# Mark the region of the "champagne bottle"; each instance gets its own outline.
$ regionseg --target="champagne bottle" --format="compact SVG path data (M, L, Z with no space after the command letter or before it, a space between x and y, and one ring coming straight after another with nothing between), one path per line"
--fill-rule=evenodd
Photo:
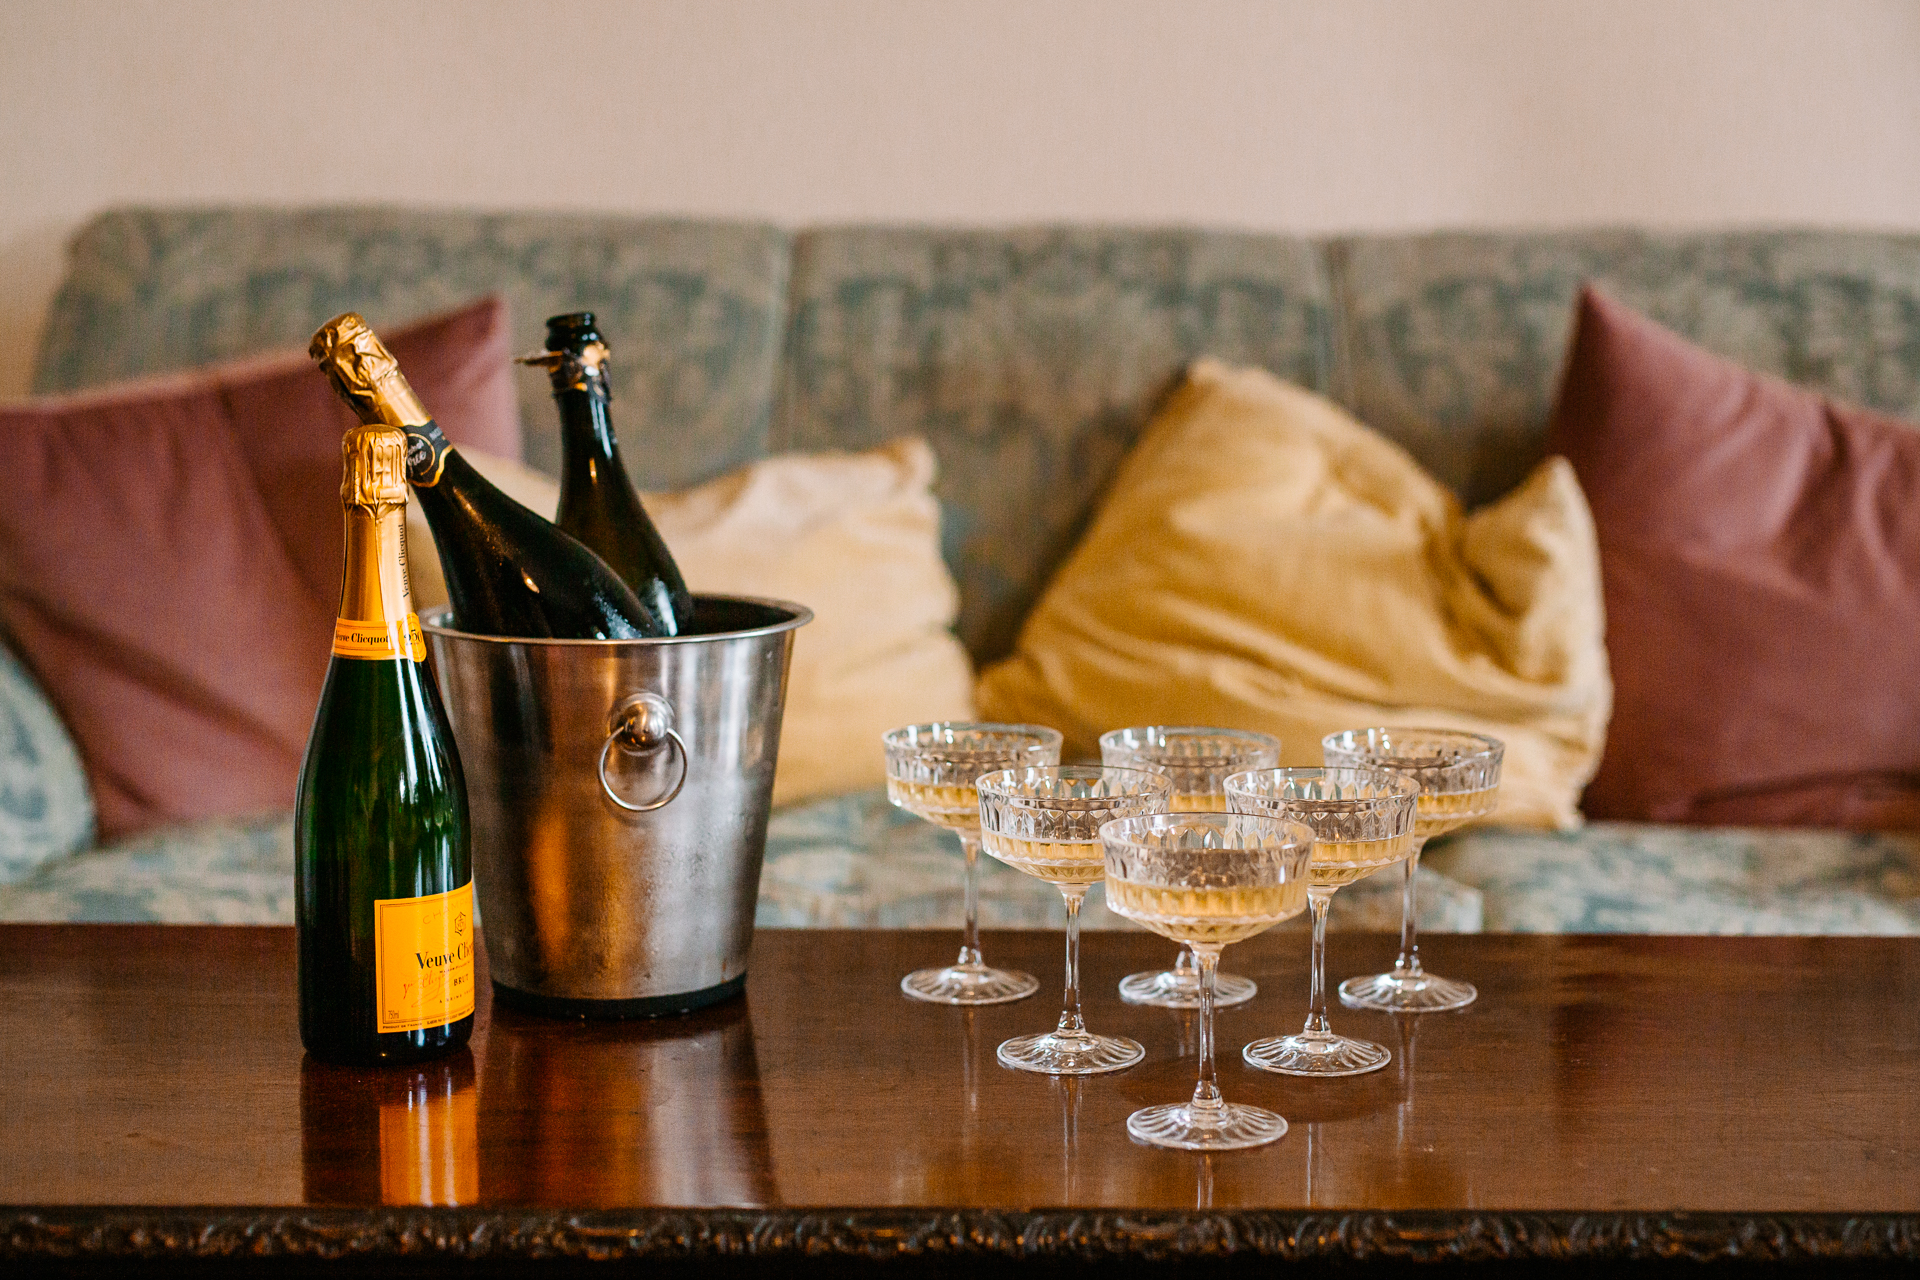
M351 1062L409 1062L465 1045L471 1032L475 999L475 952L468 814L463 776L445 711L427 669L423 637L411 603L405 560L406 436L394 428L362 426L344 437L345 571L332 657L304 759L296 800L296 905L300 1030L307 1049L318 1058Z
M589 311L549 317L546 350L521 358L521 363L547 369L562 424L563 464L557 524L597 553L647 604L668 634L680 634L692 624L692 599L676 563L637 494L621 458L609 411L608 350Z
M389 352L358 314L346 313L328 322L315 334L309 350L362 423L399 428L407 438L406 476L422 506L439 552L455 625L468 632L515 637L574 639L632 639L664 634L656 616L612 570L581 542L499 491L454 450L412 390Z

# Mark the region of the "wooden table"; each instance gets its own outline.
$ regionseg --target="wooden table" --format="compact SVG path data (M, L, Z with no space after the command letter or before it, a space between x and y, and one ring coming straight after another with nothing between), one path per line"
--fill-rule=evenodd
M993 1057L1000 1039L1053 1023L1061 939L1045 932L989 935L988 956L1046 976L1041 997L973 1012L915 1004L897 993L898 976L953 950L947 933L762 931L745 999L686 1019L618 1025L552 1022L483 1004L470 1052L424 1070L357 1071L304 1061L295 1028L291 929L116 926L0 927L0 1263L55 1259L407 1260L414 1265L644 1257L707 1269L711 1260L916 1258L965 1270L990 1259L1053 1261L1253 1255L1405 1263L1459 1259L1920 1259L1920 940L1481 936L1427 939L1431 967L1478 983L1482 999L1466 1012L1405 1020L1338 1010L1335 1027L1388 1043L1396 1059L1385 1071L1345 1081L1305 1082L1255 1072L1237 1058L1248 1038L1299 1026L1305 1005L1305 936L1279 932L1228 950L1229 967L1261 981L1258 1000L1220 1014L1221 1083L1228 1096L1281 1110L1293 1130L1269 1148L1204 1158L1133 1145L1123 1129L1130 1110L1191 1092L1192 1018L1119 1003L1116 979L1171 958L1168 944L1141 934L1092 935L1084 946L1090 1026L1139 1038L1147 1061L1121 1074L1068 1082L1003 1070ZM1391 938L1336 934L1329 949L1335 978L1387 964Z

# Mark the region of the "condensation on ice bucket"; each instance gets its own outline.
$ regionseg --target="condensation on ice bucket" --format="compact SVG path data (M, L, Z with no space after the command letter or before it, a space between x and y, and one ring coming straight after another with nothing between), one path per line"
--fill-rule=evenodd
M453 631L445 609L422 620L465 774L472 822L474 872L485 947L498 999L564 1017L639 1017L684 1012L734 996L744 988L793 636L813 615L799 604L742 597L697 596L689 633L672 638L615 641L511 639Z

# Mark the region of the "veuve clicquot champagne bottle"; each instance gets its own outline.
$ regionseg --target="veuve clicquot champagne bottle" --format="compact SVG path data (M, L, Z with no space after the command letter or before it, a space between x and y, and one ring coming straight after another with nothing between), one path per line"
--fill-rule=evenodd
M296 904L300 1029L306 1049L319 1058L350 1062L407 1062L441 1053L468 1042L475 1004L475 946L467 800L461 768L438 690L426 667L423 635L412 607L405 557L406 436L394 428L361 426L344 437L345 570L333 654L306 752L296 798Z
M499 491L454 450L412 390L392 356L359 315L346 312L315 333L309 351L362 422L398 428L407 436L406 476L426 516L439 553L455 625L468 632L515 637L570 639L632 639L663 635L658 619L622 579L581 542Z
M596 552L647 604L668 634L679 634L692 624L692 599L669 549L645 510L622 461L609 411L608 350L589 311L548 318L547 350L522 358L521 362L547 369L561 420L563 461L557 525Z

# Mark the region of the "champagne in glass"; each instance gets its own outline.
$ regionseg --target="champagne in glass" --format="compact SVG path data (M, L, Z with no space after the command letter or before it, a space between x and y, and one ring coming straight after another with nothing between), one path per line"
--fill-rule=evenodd
M963 943L954 965L917 970L903 977L901 988L908 997L935 1003L971 1005L1003 1003L1034 994L1040 984L1031 974L988 967L982 959L978 930L978 859L980 848L980 805L974 782L982 774L1010 768L1057 763L1062 735L1044 726L984 723L942 722L898 727L884 736L890 802L959 836L965 857Z
M1498 739L1459 730L1375 728L1329 734L1323 741L1323 757L1329 766L1385 768L1405 774L1420 786L1412 851L1405 864L1401 946L1392 972L1347 980L1338 988L1343 1004L1386 1012L1435 1012L1462 1008L1478 997L1472 984L1425 973L1418 954L1416 928L1416 874L1419 855L1427 840L1488 815L1495 809L1504 746Z
M1102 878L1106 867L1099 829L1110 820L1165 810L1172 787L1165 775L1130 769L1079 766L1054 767L1010 769L978 779L981 842L988 853L1018 870L1057 885L1067 906L1065 991L1061 1016L1054 1032L1010 1038L996 1051L1000 1063L1011 1068L1056 1075L1084 1075L1119 1070L1139 1062L1145 1050L1130 1038L1091 1035L1086 1029L1079 1002L1079 910L1089 886Z
M1165 772L1173 782L1171 812L1223 812L1228 808L1222 786L1229 774L1277 766L1282 743L1270 735L1250 731L1194 726L1139 726L1109 731L1100 738L1103 765ZM1120 996L1129 1003L1179 1009L1198 1009L1200 994L1197 960L1192 948L1183 948L1173 969L1130 974L1119 983ZM1215 978L1215 1007L1236 1005L1251 999L1259 988L1250 978L1220 972Z
M1147 1107L1130 1115L1126 1126L1134 1139L1156 1146L1205 1151L1238 1149L1270 1143L1287 1133L1287 1121L1271 1110L1223 1101L1215 1072L1213 983L1222 947L1253 936L1303 910L1308 900L1307 870L1314 845L1312 828L1282 818L1234 813L1174 813L1112 821L1101 828L1108 907L1153 931L1191 946L1199 956L1201 976L1198 1082L1189 1102Z
M1379 1044L1333 1034L1326 1013L1325 960L1327 913L1334 894L1341 887L1407 858L1412 851L1418 785L1403 775L1385 770L1344 768L1256 770L1229 778L1225 784L1230 807L1237 812L1295 819L1313 828L1316 837L1308 873L1308 896L1314 916L1309 1015L1300 1034L1256 1040L1242 1050L1247 1064L1282 1074L1329 1077L1363 1074L1386 1066L1391 1052Z

